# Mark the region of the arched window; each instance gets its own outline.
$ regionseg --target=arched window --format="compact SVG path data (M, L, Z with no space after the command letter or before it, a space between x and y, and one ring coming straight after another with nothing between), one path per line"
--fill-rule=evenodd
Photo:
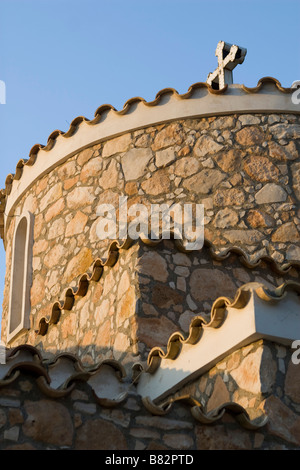
M29 328L30 300L30 293L32 270L32 253L33 231L33 215L29 212L25 212L20 218L16 227L14 235L12 256L10 292L9 315L7 341L8 342L15 338L22 331Z

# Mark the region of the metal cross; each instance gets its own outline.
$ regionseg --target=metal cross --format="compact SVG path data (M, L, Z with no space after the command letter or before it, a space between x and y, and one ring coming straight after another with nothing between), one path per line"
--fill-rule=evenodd
M218 66L215 71L209 74L206 81L212 88L217 89L221 89L227 84L233 84L233 75L232 71L238 64L242 64L247 53L247 49L221 41L220 40L217 46L215 55L217 56L218 60Z

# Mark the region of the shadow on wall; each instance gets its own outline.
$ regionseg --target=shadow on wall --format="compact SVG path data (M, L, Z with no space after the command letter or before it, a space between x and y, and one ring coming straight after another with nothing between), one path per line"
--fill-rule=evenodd
M140 394L138 384L142 371L140 367L133 368L131 373L127 375L121 363L108 359L89 366L85 365L74 355L67 351L57 353L52 359L47 359L34 347L27 345L23 345L8 351L6 364L0 365L0 378L1 382L0 399L1 405L1 395L5 395L7 384L10 390L21 380L29 379L35 381L41 393L40 398L61 399L71 396L75 390L90 390L92 397L89 401L105 408L114 408L124 405L134 397L142 403L144 407L150 414L159 416L168 415L177 404L183 404L196 420L203 424L212 424L222 419L225 412L233 416L239 425L250 430L256 430L267 424L262 408L257 405L275 392L278 385L277 369L269 381L268 386L262 394L256 389L247 394L249 401L256 401L256 407L250 406L248 411L242 403L243 392L239 387L234 375L229 372L225 381L225 369L221 364L232 360L233 355L229 356L220 363L221 367L205 373L179 386L163 400L153 401L144 393ZM24 400L28 399L31 388L23 382L22 393ZM252 344L252 355L263 349L261 343ZM259 382L266 382L265 378L260 378L261 371L258 365L256 373ZM269 357L265 354L267 361L262 360L262 369L267 370ZM242 349L234 354L240 353L241 363L245 358ZM86 399L79 392L76 396ZM268 350L267 342L263 347ZM132 407L137 412L139 408Z
M286 273L276 271L277 265L266 259L253 264L238 250L225 251L223 255L214 253L208 244L200 252L186 253L179 252L172 241L165 240L155 247L149 247L140 241L135 252L137 256L130 273L124 260L122 250L114 266L105 268L97 280L89 280L84 273L77 283L78 293L75 297L69 289L69 296L54 303L52 307L52 316L45 318L38 315L33 330L40 328L40 333L30 343L49 354L56 354L57 348L67 350L77 355L83 363L92 364L101 359L115 359L121 362L127 370L137 361L146 362L151 349L157 347L166 348L171 335L178 331L187 337L191 322L197 316L201 316L209 322L212 305L218 297L234 298L239 287L250 282L259 282L274 288L289 279L299 280L299 269L292 268ZM126 255L130 263L132 258L130 250ZM47 311L51 312L51 304Z
M282 389L282 368L283 350L281 349L281 367L275 368L270 356L274 356L276 345L267 342L254 344L235 352L220 362L219 366L181 387L170 399L158 404L141 397L137 392L134 375L125 375L121 364L109 359L98 364L85 366L68 351L57 351L56 356L48 360L34 347L26 345L15 348L5 366L0 364L0 410L2 419L8 406L11 410L10 417L0 429L0 449L15 445L17 441L31 449L43 447L54 448L95 449L112 450L135 449L164 449L233 449L274 448L280 444L286 448L296 448L299 442L296 427L289 429L290 417L297 418L293 411L284 404L278 390ZM287 370L285 390L291 393L294 374L289 368L290 353L284 359ZM252 375L248 385L256 388L247 392L239 386L243 369ZM261 357L262 368L258 367L252 357ZM288 420L278 419L284 410ZM18 417L13 426L10 422L14 417ZM264 390L258 390L261 384ZM13 412L17 407L18 413Z

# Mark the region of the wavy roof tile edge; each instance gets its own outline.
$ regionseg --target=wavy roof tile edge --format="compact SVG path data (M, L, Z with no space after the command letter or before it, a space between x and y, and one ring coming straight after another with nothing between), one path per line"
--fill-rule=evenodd
M117 261L121 251L129 249L133 244L135 240L128 238L122 243L116 240L111 243L107 251L107 257L104 261L99 258L94 261L90 271L80 275L76 290L70 287L65 290L64 299L56 301L52 304L51 312L48 317L42 317L39 321L39 327L35 334L43 336L47 333L48 329L51 324L57 324L64 310L68 311L72 309L75 301L75 296L85 297L91 281L97 282L101 279L104 267L113 267ZM206 239L204 241L204 247L208 248L210 256L215 260L220 262L224 261L233 254L238 255L240 262L249 269L255 269L262 263L268 263L275 272L282 275L286 274L293 268L300 271L300 261L290 262L280 266L273 258L265 256L260 257L251 262L247 254L241 248L234 246L227 248L219 253L211 242ZM147 246L155 247L159 245L164 241L162 238L157 240L152 240L148 238L140 238L139 241ZM173 238L174 245L178 250L187 254L192 252L185 249L184 244L180 239Z
M300 294L300 283L293 281L287 281L272 290L261 283L247 283L237 289L235 296L233 300L227 297L220 297L215 300L212 306L210 314L211 319L208 323L202 316L195 316L190 323L188 335L186 337L179 331L173 333L169 338L165 349L158 347L152 348L147 359L147 369L144 371L152 375L159 368L162 360L167 359L176 360L180 353L184 344L196 345L200 339L203 328L219 328L226 319L226 309L231 308L241 309L246 306L250 298L251 292L248 286L253 286L255 292L259 298L265 301L281 301L285 296L287 291L291 290Z
M123 366L118 362L114 360L105 360L93 366L88 367L84 367L80 360L76 355L68 353L61 353L57 355L51 360L43 360L41 352L36 348L30 345L22 344L8 351L7 358L7 365L0 364L0 374L2 367L5 367L4 375L0 380L0 389L13 384L18 378L22 371L31 374L36 378L37 386L43 394L52 399L57 399L67 397L74 389L77 382L86 382L91 388L96 402L101 406L110 408L119 406L129 398L129 390L134 385L135 381L128 382L124 387L124 391L117 396L108 398L102 396L97 393L97 387L90 381L96 374L100 372L103 366L108 366L113 372L120 383L126 376ZM172 397L160 405L155 404L147 397L140 397L144 406L152 415L163 416L170 412L175 403L182 402L190 406L191 415L197 421L202 424L213 424L217 421L221 420L225 413L232 415L239 425L248 430L254 431L264 426L268 422L268 418L265 414L257 420L251 420L246 410L240 405L234 402L227 402L213 410L206 413L202 405L196 398L191 395L184 395L182 396ZM49 373L49 368L58 366L61 359L65 360L74 365L75 373L69 375L62 385L58 387L52 387L52 382ZM9 361L16 361L9 367ZM21 358L25 352L25 358ZM28 353L31 359L27 358ZM18 361L18 355L21 356Z
M47 151L51 150L59 136L66 138L71 137L78 130L82 121L88 125L98 124L101 119L102 115L111 111L120 116L125 115L130 112L131 107L141 102L146 106L153 107L159 104L164 95L171 94L175 96L179 99L186 99L190 98L195 90L203 88L207 89L210 94L217 95L224 95L228 89L227 85L220 90L215 90L205 82L197 82L189 87L186 93L180 94L173 88L165 88L158 92L154 100L149 102L142 98L136 97L130 99L126 101L122 109L118 111L112 105L106 104L99 106L94 114L94 118L91 120L83 116L79 116L73 119L68 130L66 132L58 130L53 131L48 137L46 145L40 144L36 144L31 148L28 159L22 158L17 162L15 173L11 173L6 176L4 189L0 189L0 237L4 239L4 215L8 197L11 193L13 182L21 179L24 167L34 165L40 150ZM276 79L272 77L264 77L260 79L255 87L247 87L244 85L239 85L240 89L247 94L251 94L259 93L266 85L270 84L274 85L279 92L286 94L293 93L296 89L282 87L281 83Z
M251 420L249 415L245 409L237 403L233 402L227 402L208 412L205 412L203 406L196 398L189 394L177 397L171 397L160 404L155 404L149 397L145 397L141 400L147 410L154 415L163 416L170 412L175 403L182 402L190 406L192 415L196 420L202 424L212 424L222 419L225 413L229 413L243 428L253 431L255 431L265 426L269 420L268 416L264 415L257 419Z
M94 118L91 120L83 116L78 116L72 120L68 130L66 132L59 130L54 130L48 137L46 145L37 143L30 150L28 159L20 159L17 164L15 174L11 173L7 175L5 182L5 188L0 190L0 200L10 194L12 184L13 180L19 180L22 175L22 170L25 165L32 166L35 161L39 150L50 151L59 135L69 139L76 131L78 127L83 121L89 125L97 124L101 119L102 114L108 111L113 111L118 115L123 115L129 112L131 106L141 102L145 105L151 107L158 105L162 98L166 94L172 94L181 99L186 99L190 98L195 90L201 88L206 88L211 94L218 95L225 94L228 89L228 85L217 91L205 82L197 82L189 87L186 93L180 94L173 88L164 88L157 93L155 99L149 102L140 97L133 97L126 101L121 110L118 110L113 106L109 104L104 104L97 108L94 114ZM282 87L281 83L276 79L272 77L264 77L260 79L255 87L248 87L241 85L242 90L246 93L259 93L265 85L272 83L281 93L293 93L296 89ZM2 210L0 205L0 214Z
M18 377L21 371L32 373L37 377L37 383L39 387L45 394L54 398L63 397L69 394L74 389L74 382L79 381L87 381L101 370L102 366L109 366L114 372L118 380L122 381L126 376L125 370L121 364L113 359L107 359L89 367L85 367L76 355L69 353L59 353L52 359L43 359L42 352L32 345L26 344L22 344L13 348L7 350L6 355L6 364L0 364L0 372L3 374L0 380L0 388L4 387L14 382ZM49 370L57 365L61 359L69 361L69 363L74 365L74 371L62 385L58 387L51 387L52 381L50 375ZM112 399L109 404L106 397L106 405L112 406L118 404L118 399ZM101 404L102 397L97 397Z

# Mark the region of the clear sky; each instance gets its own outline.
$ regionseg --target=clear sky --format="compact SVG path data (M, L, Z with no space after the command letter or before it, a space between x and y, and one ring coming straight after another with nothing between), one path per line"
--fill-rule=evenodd
M216 69L217 61L215 51L218 41L222 40L248 48L245 61L234 70L234 82L254 87L262 76L274 76L287 88L295 81L300 79L300 38L299 34L300 0L228 0L224 1L190 0L0 0L0 79L6 83L6 105L0 103L0 188L4 187L5 178L10 173L14 173L18 160L28 157L30 149L37 143L46 145L48 136L56 129L67 131L70 123L79 114L92 120L95 111L100 105L109 103L119 110L129 98L139 96L149 101L153 100L158 91L167 87L175 88L180 94L186 92L191 84L206 80L208 73ZM4 280L5 260L3 245L0 241L0 298L1 304Z

